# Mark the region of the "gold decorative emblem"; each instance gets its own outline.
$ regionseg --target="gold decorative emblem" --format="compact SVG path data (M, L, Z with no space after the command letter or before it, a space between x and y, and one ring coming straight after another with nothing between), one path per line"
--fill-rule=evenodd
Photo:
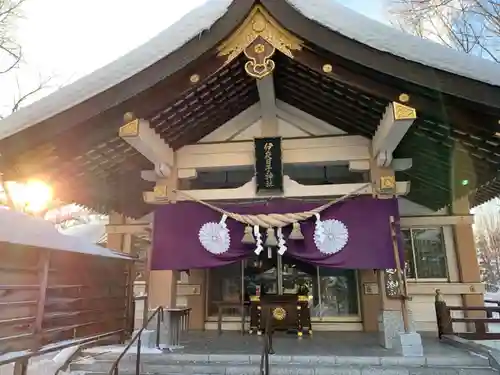
M394 119L397 120L413 120L417 118L416 110L414 108L398 103L394 102L393 105L393 111Z
M274 319L281 321L285 319L287 314L285 309L284 309L281 307L276 307L272 312Z
M265 48L263 44L260 43L256 45L255 44L254 51L256 54L260 54L264 52L265 50Z
M405 103L409 102L410 98L409 94L403 93L399 95L399 101L403 103Z
M134 121L129 122L121 127L120 126L119 132L119 136L122 137L135 137L139 135L139 119L132 120Z
M331 64L324 64L322 68L323 72L327 73L331 73L333 70L333 68Z
M245 68L248 74L259 79L271 73L275 67L275 63L270 59L276 50L278 50L287 56L293 58L292 50L301 50L303 42L279 25L261 5L256 5L238 29L226 40L218 47L218 56L227 56L225 64L228 64L243 52L250 60L250 64L246 64ZM259 43L255 43L258 39Z
M191 83L195 83L199 82L200 78L201 77L197 74L194 74L190 76L190 81Z
M167 186L165 185L156 185L153 190L155 198L160 198L167 197Z
M391 175L393 176L384 176L380 177L380 192L383 193L394 193L396 190L396 183L395 176Z
M275 67L275 62L270 58L275 54L275 49L268 43L264 41L260 38L253 43L257 43L252 47L252 45L243 51L249 60L245 64L245 69L247 73L254 78L261 79L268 75L272 73Z

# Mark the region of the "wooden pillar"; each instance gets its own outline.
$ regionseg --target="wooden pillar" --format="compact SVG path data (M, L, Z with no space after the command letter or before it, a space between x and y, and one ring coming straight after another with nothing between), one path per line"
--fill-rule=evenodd
M377 270L359 270L360 286L361 312L363 323L363 328L365 332L377 332L379 328L378 323L379 313L381 304L380 295L383 291L380 287L377 276L378 272ZM376 285L379 293L375 295L375 291L372 291L373 294L365 293L365 284L368 288L372 285Z
M474 165L467 149L459 142L455 142L451 155L451 162L450 185L452 193L452 203L451 208L452 214L461 215L470 215L470 206L468 198L468 193L477 187L477 182L474 176L466 171L474 171ZM463 223L454 226L455 249L460 282L466 283L473 282L480 282L480 271L478 262L472 225ZM482 294L462 294L462 300L464 307L475 306L483 306L485 301ZM485 317L484 312L471 312L465 312L465 317ZM483 331L484 329L484 323L482 327L478 327ZM468 328L473 331L473 326Z
M124 235L120 233L107 233L107 243L106 247L113 250L118 251L123 251ZM109 217L109 224L116 225L125 224L126 218L121 214L114 212L112 212Z
M179 272L170 270L150 270L148 284L148 305L150 310L159 306L170 307L175 307L177 304L177 283L179 279ZM166 186L166 193L169 200L169 204L175 204L176 200L176 193L175 191L178 187L178 175L177 168L173 167L168 178L157 182L157 186ZM153 231L156 230L153 226Z
M379 290L378 329L379 332L380 344L386 348L392 348L393 340L399 332L403 331L403 319L401 301L397 299L387 298L385 286L385 274L383 269L377 272L377 279ZM378 199L391 198L395 196L391 194L391 190L395 193L396 185L394 171L392 167L383 167L378 165L376 158L372 157L370 164L370 171L371 181L375 190L377 191L376 196ZM409 320L410 330L414 329L414 324L410 311ZM386 224L390 226L389 219Z
M473 231L471 224L458 224L453 227L455 242L455 247L458 270L460 283L477 283L481 281L479 264L478 262ZM470 211L468 197L466 196L461 198L455 199L452 205L452 213L458 215L468 215ZM467 307L484 305L484 298L482 294L463 294L462 297L463 306ZM478 311L470 311L465 314L466 317L484 317L484 312ZM468 328L472 330L473 327Z
M190 317L190 329L197 330L203 330L205 325L206 311L206 274L207 270L203 269L190 270L189 279L189 285L191 285L193 289L193 293L187 296L187 306L192 309Z

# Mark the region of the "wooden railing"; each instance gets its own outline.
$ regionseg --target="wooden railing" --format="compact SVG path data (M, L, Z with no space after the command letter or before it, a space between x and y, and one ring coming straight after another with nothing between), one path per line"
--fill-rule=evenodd
M500 333L488 332L488 324L496 323L500 323L500 318L493 317L494 313L500 313L500 306L471 306L448 306L444 300L439 290L436 290L436 294L435 307L439 339L444 335L456 335L466 339L475 340L495 340L500 339ZM455 330L454 323L465 323L470 329L473 328L475 332L458 332ZM470 316L460 317L452 316L454 311L461 311Z

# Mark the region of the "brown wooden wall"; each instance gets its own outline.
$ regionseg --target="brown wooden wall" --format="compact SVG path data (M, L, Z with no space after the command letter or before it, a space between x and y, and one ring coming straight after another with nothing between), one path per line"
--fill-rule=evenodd
M0 354L12 351L36 349L44 345L64 340L87 337L120 330L122 339L129 334L133 315L131 306L133 297L129 279L132 274L133 263L127 260L101 257L69 252L51 250L0 243Z

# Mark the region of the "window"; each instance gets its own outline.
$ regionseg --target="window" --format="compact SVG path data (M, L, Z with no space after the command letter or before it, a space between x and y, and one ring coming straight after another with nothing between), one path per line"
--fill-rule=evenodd
M331 269L320 267L318 272L319 276L319 294L314 296L315 302L312 313L313 317L329 318L343 316L355 316L359 314L358 305L358 287L355 270L345 269Z
M208 306L208 316L217 316L218 310L218 302L229 302L236 303L241 301L241 262L235 262L235 263L215 268L209 269ZM239 311L235 309L230 309L228 308L223 311L224 316L239 316Z
M403 229L402 232L404 241L405 267L406 273L408 278L417 279L448 279L446 259L446 252L443 237L442 228L438 228L425 228Z

